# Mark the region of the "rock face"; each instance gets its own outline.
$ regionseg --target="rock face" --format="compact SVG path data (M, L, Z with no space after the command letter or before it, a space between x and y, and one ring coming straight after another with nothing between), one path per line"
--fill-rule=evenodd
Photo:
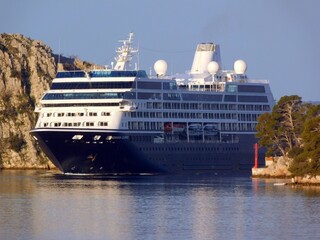
M48 167L49 161L39 149L29 133L29 132L35 125L37 118L34 112L34 109L44 92L49 89L50 84L56 73L58 65L57 62L58 57L52 53L52 50L42 42L37 40L32 40L20 34L0 34L0 168L41 168ZM77 59L62 57L60 58L59 70L65 68L80 69L92 67L92 64Z
M272 162L268 164L267 165L265 168L260 168L252 169L252 175L255 177L275 177L273 178L282 177L280 178L287 177L291 177L292 175L290 171L288 169L292 160L292 159L281 157L274 157Z

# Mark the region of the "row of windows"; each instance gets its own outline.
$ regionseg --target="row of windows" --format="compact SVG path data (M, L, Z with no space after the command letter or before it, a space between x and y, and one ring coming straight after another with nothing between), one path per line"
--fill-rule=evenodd
M78 127L82 126L85 127L104 126L108 126L108 122L45 122L41 123L42 128L43 127ZM164 130L164 126L163 122L147 122L139 121L133 122L129 121L127 126L126 124L122 125L129 128L127 129L134 130L153 130L162 131ZM219 128L222 131L255 131L256 125L255 123L221 123Z
M152 112L141 111L135 112L128 113L128 117L137 118L173 118L196 119L236 119L240 121L257 121L259 114L248 114L226 113L206 113L190 112L192 113L186 112ZM66 112L68 113L62 112L47 112L43 113L43 117L72 117L81 116L79 117L86 116L94 117L98 116L109 116L112 114L109 112Z
M161 109L162 103L164 109L178 109L217 110L237 110L238 105L238 110L257 111L270 111L270 105L257 105L249 104L251 105L241 104L223 104L189 103L177 103L167 102L161 103L157 102L151 103L147 103L147 108L156 109ZM118 98L135 99L135 93L131 92L123 93L119 93L111 92L109 93L47 93L43 98L43 100L54 100L87 99L120 99ZM61 107L84 106L119 106L119 103L70 103L68 104L44 104L43 107ZM161 94L150 93L138 93L138 99L150 99L161 100Z
M153 122L135 121L129 121L128 124L128 128L131 130L156 130L160 131L164 130L163 123L161 122ZM221 123L219 127L218 128L222 131L249 131L251 132L256 130L256 123Z
M86 82L53 82L51 86L52 91L53 90L62 89L129 89L136 89L136 85L138 89L150 89L161 90L163 84L163 89L168 90L176 90L177 88L176 82L167 82L145 81L115 81L99 82L90 81Z
M57 99L61 100L80 99L116 99L123 98L124 93L122 92L106 92L102 93L47 93L43 98L43 100L57 100Z
M142 93L138 92L138 99L146 99L169 100L180 101L181 99L185 101L209 102L222 102L223 96L224 95L201 94L183 93L182 92L181 97L179 93L163 93L163 99L161 93ZM264 103L268 103L268 99L267 96L261 96L231 95L225 95L224 100L226 102L245 102Z
M129 81L131 82L125 81L121 81L117 82L62 82L52 83L51 88L52 90L63 89L118 89L135 88L135 82Z
M111 70L113 71L107 70L103 71L99 70L97 71L91 71L90 70L89 75L91 78L100 77L136 77L147 78L147 75L145 71L143 70L123 71L119 71Z
M259 114L247 114L225 113L204 113L190 112L192 113L186 112L146 112L141 111L137 112L132 112L130 113L130 117L135 118L172 118L193 119L232 119L242 121L257 121Z
M70 117L81 116L79 117L86 116L109 116L111 115L110 112L85 112L87 113L81 112L49 112L45 112L47 113L43 113L43 117Z
M42 125L40 126L45 127L78 127L82 126L87 127L92 127L96 125L97 126L108 126L108 122L96 122L98 123L92 122L44 122L40 124Z
M147 77L147 76L146 72L141 70L137 71L111 71L109 70L103 71L99 70L101 71L93 71L89 72L89 76L92 78L97 77ZM83 71L66 71L62 72L59 72L57 73L56 78L81 78L86 77L86 73Z
M203 103L188 103L166 102L162 103L160 102L147 102L146 108L151 109L185 109L206 110L231 110L252 111L270 111L270 106L268 105L264 105L242 104L219 104L213 103L215 104Z
M57 103L59 104L43 104L43 107L85 107L89 106L87 107L94 106L108 106L106 107L115 106L119 106L119 103L72 103L68 104L70 103L63 104Z
M265 93L265 88L264 86L256 85L243 85L227 84L226 87L226 92L233 93L239 92L256 93Z
M82 78L86 77L86 73L83 71L66 71L62 72L58 72L56 76L56 78Z
M81 99L117 99L121 98L130 99L136 99L136 92L106 92L84 93L79 93L81 92L76 93L72 93L48 93L42 98L45 100L53 100L60 99L58 100ZM223 95L198 94L192 94L182 93L180 98L180 93L162 93L164 94L153 92L138 92L137 95L138 99L146 99L167 100L180 101L182 96L182 100L189 101L196 101L201 102L205 101L210 102L208 101L222 102ZM238 102L256 102L267 103L269 99L265 96L242 96L238 95ZM237 102L236 95L225 95L225 102Z

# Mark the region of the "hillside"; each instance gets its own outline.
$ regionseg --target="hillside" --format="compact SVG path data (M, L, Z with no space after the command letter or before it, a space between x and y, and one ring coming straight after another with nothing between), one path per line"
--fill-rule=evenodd
M52 49L39 40L33 40L20 34L6 34L0 34L0 168L42 168L50 166L48 160L36 145L29 132L35 125L37 118L34 109L42 95L49 87L52 80L55 77L57 69L85 69L90 68L94 65L76 58L59 57L52 52ZM56 63L60 58L60 64Z

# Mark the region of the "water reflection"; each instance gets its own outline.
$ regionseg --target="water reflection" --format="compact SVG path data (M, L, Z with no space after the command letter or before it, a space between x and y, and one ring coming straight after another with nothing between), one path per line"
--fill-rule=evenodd
M320 208L319 204L320 188L303 188L295 186L275 186L273 180L241 178L183 177L161 176L136 176L126 177L104 176L68 176L50 171L1 171L0 176L0 233L3 239L17 239L21 238L40 239L173 239L219 239L223 238L238 239L264 239L272 233L272 238L281 238L285 233L287 238L311 237L315 234L320 234L317 224L317 220L320 216Z

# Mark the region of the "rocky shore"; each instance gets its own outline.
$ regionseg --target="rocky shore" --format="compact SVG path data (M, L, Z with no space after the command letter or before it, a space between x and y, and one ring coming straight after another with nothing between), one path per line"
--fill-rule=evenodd
M291 172L289 171L289 167L292 161L292 159L283 157L274 157L272 158L266 158L266 167L260 168L252 168L252 177L255 178L282 178L291 179L291 184L315 185L320 185L320 176L312 176L308 175L306 176L293 176Z
M36 105L44 92L49 89L50 83L55 76L58 69L85 69L92 68L93 64L81 60L75 57L56 56L49 47L41 41L28 38L20 34L8 34L4 33L0 35L0 168L12 168L25 169L46 168L53 167L44 154L40 151L35 142L30 135L29 132L35 125L37 117L34 111Z

